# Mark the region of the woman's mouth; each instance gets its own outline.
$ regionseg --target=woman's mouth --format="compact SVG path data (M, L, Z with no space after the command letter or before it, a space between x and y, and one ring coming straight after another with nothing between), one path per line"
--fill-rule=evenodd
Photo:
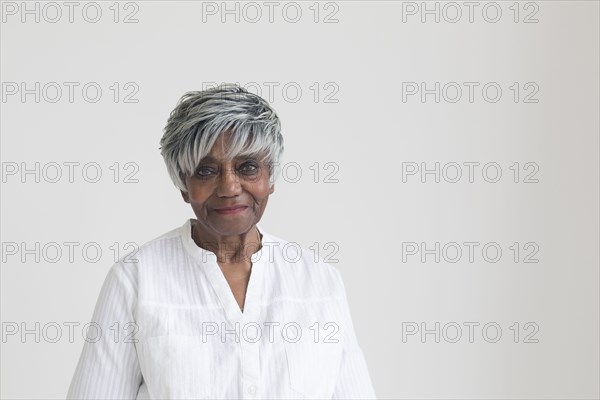
M242 212L246 210L249 206L239 205L241 206L226 207L214 209L214 211L220 214L225 215L237 214Z

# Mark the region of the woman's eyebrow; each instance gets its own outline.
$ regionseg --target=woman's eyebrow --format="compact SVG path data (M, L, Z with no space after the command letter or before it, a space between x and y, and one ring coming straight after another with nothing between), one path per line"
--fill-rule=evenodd
M260 157L258 155L254 155L250 154L252 155L242 155L234 157L233 156L233 160L239 161L241 160L256 159ZM223 160L225 159L218 159L213 157L209 155L207 155L200 160L200 163L205 162L218 162Z

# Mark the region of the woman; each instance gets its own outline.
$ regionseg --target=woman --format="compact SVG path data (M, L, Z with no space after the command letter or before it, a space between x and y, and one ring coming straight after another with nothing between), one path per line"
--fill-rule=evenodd
M258 224L274 189L276 166L283 150L279 118L265 100L235 85L223 85L213 89L185 94L171 114L161 140L161 151L171 178L196 216L177 228L141 246L134 256L123 258L112 267L101 290L92 320L102 335L86 342L68 393L70 399L95 398L179 399L184 398L375 398L362 350L357 344L339 270L321 261L315 263L313 254L266 232Z

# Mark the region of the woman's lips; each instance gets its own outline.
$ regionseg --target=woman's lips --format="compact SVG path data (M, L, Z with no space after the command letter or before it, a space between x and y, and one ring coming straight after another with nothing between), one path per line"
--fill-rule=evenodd
M225 215L237 214L243 212L249 207L245 206L236 206L234 207L230 207L214 209L214 211L220 214Z

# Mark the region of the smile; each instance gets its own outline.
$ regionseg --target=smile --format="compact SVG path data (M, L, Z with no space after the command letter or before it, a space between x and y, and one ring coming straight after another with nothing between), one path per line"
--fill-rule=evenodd
M238 214L243 212L248 209L248 206L235 206L237 207L232 207L216 209L214 211L222 215L227 215Z

